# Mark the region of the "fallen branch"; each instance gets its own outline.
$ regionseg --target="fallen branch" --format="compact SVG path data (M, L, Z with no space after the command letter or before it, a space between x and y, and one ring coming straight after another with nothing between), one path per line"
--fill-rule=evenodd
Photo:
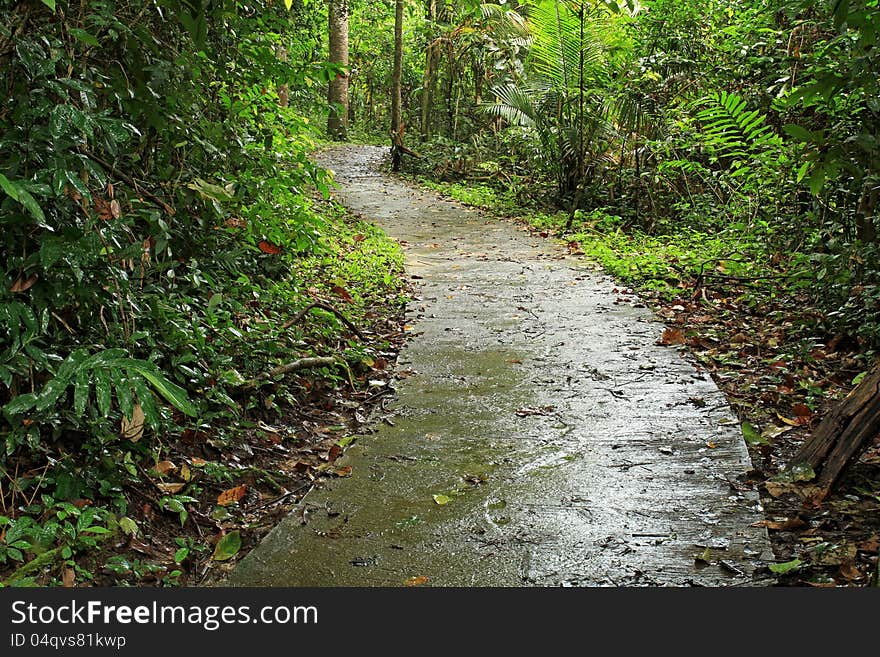
M792 469L799 464L806 464L819 473L815 483L819 490L812 497L814 503L819 503L825 498L846 470L870 444L880 431L880 365L878 365L825 417L790 462L788 468Z
M335 316L359 338L364 341L365 337L361 332L344 314L328 304L319 301L315 301L299 311L290 319L282 325L282 329L286 329L300 321L311 309L318 308L331 313Z
M246 381L239 386L243 389L248 390L258 387L262 383L282 375L301 370L316 367L327 366L337 364L342 364L339 358L334 356L327 357L305 357L276 367L269 371L253 379Z

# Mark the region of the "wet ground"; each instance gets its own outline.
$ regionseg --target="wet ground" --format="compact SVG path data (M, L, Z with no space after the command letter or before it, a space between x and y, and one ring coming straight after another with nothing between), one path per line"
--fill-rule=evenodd
M235 568L226 584L241 586L399 586L407 583L446 586L736 586L769 584L765 563L773 558L765 528L750 526L764 517L756 491L739 490L738 479L752 467L737 422L717 386L679 349L656 344L664 328L634 297L622 293L610 279L513 223L498 222L380 173L387 147L342 147L324 153L322 163L336 171L340 201L382 227L405 248L418 299L410 305L411 339L401 353L393 414L349 448L336 465L352 465L352 477L330 481L314 491Z

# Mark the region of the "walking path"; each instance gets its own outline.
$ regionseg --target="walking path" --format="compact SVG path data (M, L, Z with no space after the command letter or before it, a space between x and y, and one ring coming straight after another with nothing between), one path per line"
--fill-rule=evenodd
M321 163L333 169L340 184L339 200L402 242L419 299L410 306L412 337L400 355L398 367L413 373L399 381L391 424L382 422L375 433L360 437L336 464L353 466L352 477L331 481L307 496L302 508L285 519L233 570L227 584L242 586L398 586L408 582L439 586L734 586L769 584L755 570L772 557L765 529L750 526L764 517L756 492L739 490L738 478L752 467L737 422L716 385L679 348L656 345L664 327L633 296L620 293L613 281L510 222L492 220L382 174L378 168L389 149L374 147L339 147L324 154Z

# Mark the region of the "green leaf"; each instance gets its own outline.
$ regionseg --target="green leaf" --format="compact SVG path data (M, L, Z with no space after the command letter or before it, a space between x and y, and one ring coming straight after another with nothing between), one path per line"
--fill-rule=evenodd
M130 383L125 373L119 370L111 370L111 378L118 402L120 410L125 417L131 418L133 414L133 410L134 402Z
M153 364L147 361L133 360L131 367L149 381L158 392L170 403L176 408L187 415L192 417L197 415L198 411L189 399L185 391L180 387L173 383L163 376Z
M106 418L110 414L112 403L112 396L110 376L107 370L100 368L96 368L92 370L95 387L97 404L100 413L102 417Z
M445 505L452 501L452 498L446 495L442 494L436 494L432 496L436 504L441 505Z
M45 6L46 5L53 13L56 11L56 4L55 0L41 0Z
M90 391L90 370L87 368L81 368L77 373L75 381L74 396L74 411L77 416L83 417L87 405Z
M108 534L112 532L109 529L99 526L90 526L80 531L96 534Z
M743 422L741 426L743 436L747 444L754 446L761 445L769 445L770 441L765 437L761 435L751 423L747 422Z
M70 28L69 30L70 34L79 40L88 45L95 46L99 46L98 40L92 35L86 31L82 29L78 28Z
M293 0L284 0L284 2L285 6L288 11L291 9Z
M45 224L45 217L41 208L31 194L19 185L11 181L2 174L0 174L0 187L12 198L22 204L35 219L39 222L41 226L53 231L53 229Z
M140 377L132 377L131 382L137 396L138 401L141 405L147 423L154 429L158 429L160 425L161 421L157 407L152 393L148 387Z
M36 405L38 397L35 393L25 393L23 394L19 394L3 407L4 413L11 415L16 415L24 413L28 411Z
M854 386L858 385L867 375L869 373L865 371L857 375L852 379L851 384Z
M816 141L814 135L808 130L796 124L788 124L783 126L783 130L792 137L801 142L812 142Z
M189 554L190 549L186 547L182 547L175 552L174 559L175 563L181 563Z
M138 532L138 527L137 522L127 516L123 516L119 521L119 525L123 532L131 536L135 536Z
M239 551L241 547L241 541L240 532L237 530L229 533L224 536L218 541L213 554L213 559L217 561L225 561L235 556Z
M773 573L780 574L785 574L798 569L803 563L800 559L796 558L790 561L782 563L769 564L768 567Z

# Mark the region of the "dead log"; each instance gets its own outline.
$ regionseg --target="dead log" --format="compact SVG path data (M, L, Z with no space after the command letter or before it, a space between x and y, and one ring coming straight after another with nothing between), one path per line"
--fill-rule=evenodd
M823 420L789 463L788 470L805 463L819 473L815 482L820 491L810 497L816 504L826 497L850 464L854 462L880 432L880 364L878 364L864 378Z

